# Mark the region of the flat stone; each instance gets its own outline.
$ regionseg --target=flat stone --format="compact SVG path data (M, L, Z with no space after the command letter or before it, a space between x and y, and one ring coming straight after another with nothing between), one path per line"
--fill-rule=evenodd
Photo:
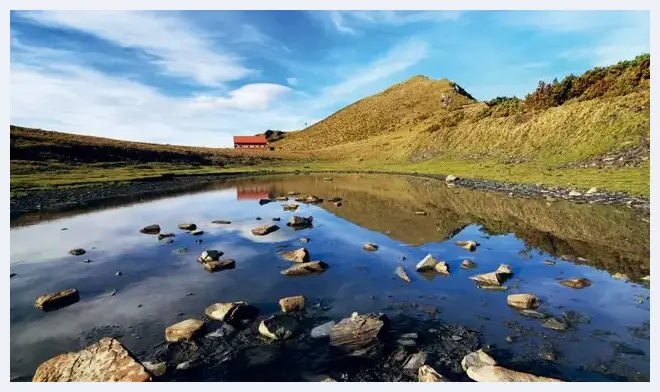
M160 362L156 363L150 362L143 362L144 367L153 375L157 377L161 377L162 376L166 373L167 367L167 366L166 362Z
M198 261L202 263L207 262L214 261L218 261L220 257L224 254L224 252L216 250L207 250L205 251L199 256Z
M288 197L284 196L279 196L281 197L277 197L276 200L279 201L288 201Z
M190 231L190 234L196 236L204 234L204 231L200 229L198 229Z
M477 287L480 289L488 291L507 291L508 287L507 286L499 285L494 285L477 283Z
M289 261L300 263L307 262L310 260L309 251L305 248L300 248L293 251L286 251L279 253L283 258Z
M519 311L519 313L524 316L539 319L544 319L548 317L547 315L541 312L535 310L529 309L524 309Z
M251 231L253 235L262 236L267 235L280 229L277 225L267 224L253 229Z
M576 289L580 289L588 287L592 285L592 283L589 279L583 278L571 278L569 279L565 279L560 281L560 284L564 285L564 286Z
M598 192L598 189L594 187L591 188L585 192L586 195L590 195L594 194Z
M228 336L235 332L236 330L234 327L229 324L225 323L219 328L205 335L206 338L215 339L220 339Z
M231 224L231 221L225 220L214 220L210 222L213 224Z
M35 302L35 307L45 311L50 311L59 309L70 305L79 301L79 292L73 288L50 294L43 295L37 298Z
M363 245L363 249L367 251L374 251L378 250L378 245L370 243L367 243Z
M549 265L555 265L556 263L556 262L552 260L546 259L545 261L544 259L544 264Z
M321 261L311 261L313 262L300 263L279 272L284 275L291 276L305 276L315 274L319 274L325 271L329 266L325 263Z
M285 313L294 312L298 312L304 310L305 304L305 297L301 295L297 296L288 297L280 299L279 303L281 310Z
M582 193L574 190L571 190L568 195L570 197L577 197L582 196Z
M504 368L500 366L484 366L476 368L468 368L467 373L468 377L477 382L561 382L561 380L533 375Z
M381 336L387 328L387 317L383 315L378 315L369 314L365 315L357 315L342 320L332 328L330 335L330 344L337 349L346 355L360 357L376 357L382 353L383 343L381 340Z
M78 256L82 255L86 253L85 249L80 248L76 248L69 251L69 252L71 255Z
M421 261L417 263L415 269L417 272L421 272L434 271L435 267L438 262L432 255L428 254L428 255L424 257Z
M118 340L111 338L103 338L98 342L79 351L61 354L43 363L37 368L32 381L37 382L143 382L151 380L151 376L145 367L136 360L133 355L126 350Z
M415 211L415 215L421 216L425 216L428 214L424 211Z
M418 382L449 382L446 378L435 371L430 365L424 365L419 368L418 373Z
M177 370L182 371L190 369L192 366L190 361L186 361L186 362L179 363L176 367Z
M196 230L197 227L196 224L192 223L181 223L183 224L179 224L178 227L179 229L187 231L191 231Z
M424 365L425 365L428 357L428 354L425 352L417 352L419 353L412 354L407 361L403 367L404 372L411 374L417 374L419 369Z
M395 270L395 274L404 281L409 283L411 281L409 277L406 272L402 266L397 266Z
M209 318L230 323L237 323L243 320L250 320L256 318L260 311L255 307L243 301L235 301L237 302L219 303L214 303L205 309L205 313Z
M459 246L467 250L472 251L476 250L477 246L479 245L477 242L473 241L469 240L471 241L455 241L455 245Z
M565 323L555 318L548 318L542 325L542 327L559 331L564 331L568 329L568 325Z
M477 264L470 260L466 259L467 260L463 260L461 264L461 267L465 269L472 269L477 267Z
M205 270L209 272L213 272L230 269L235 269L235 260L231 259L222 259L224 260L208 261L202 263Z
M191 340L199 335L204 332L204 328L205 326L203 321L195 319L187 319L166 328L166 342L178 342L186 340Z
M327 337L329 336L332 329L336 324L333 320L313 328L311 331L310 336L313 338L317 339Z
M539 306L540 302L537 296L532 294L512 294L507 297L507 304L512 307L519 309L533 309Z
M271 315L260 323L258 330L262 336L275 340L286 340L292 336L297 328L298 324L296 320L292 317L280 315Z
M150 234L154 235L155 234L159 234L161 230L160 226L156 224L154 224L146 226L139 230L140 232L141 233L146 234Z
M487 273L481 274L469 277L472 280L482 284L487 285L499 286L508 279L508 275L496 272L491 272Z
M296 211L299 206L299 205L294 203L292 204L285 204L282 206L284 211Z

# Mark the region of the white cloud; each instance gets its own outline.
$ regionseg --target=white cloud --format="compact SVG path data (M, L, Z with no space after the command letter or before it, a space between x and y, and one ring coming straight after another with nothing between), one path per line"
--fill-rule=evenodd
M268 109L272 101L292 91L289 87L281 85L268 83L256 83L254 84L248 84L230 92L228 97L222 97L200 96L193 100L193 106L197 108L209 109L214 108L220 108L261 111Z
M287 83L291 86L296 86L298 83L298 79L294 77L290 77L286 79Z
M363 28L380 24L384 24L394 26L400 26L412 23L445 21L458 19L461 15L461 11L345 11L329 11L324 13L331 23L331 24L339 33L355 35Z
M355 34L356 32L355 30L347 26L346 25L344 19L342 15L342 11L329 11L329 18L333 25L340 33L347 34Z
M152 62L168 74L179 77L189 78L203 85L217 85L222 82L242 79L254 71L243 65L240 59L229 53L220 53L211 40L175 14L143 11L26 11L19 14L20 16L41 24L79 30L123 47L139 49L153 57Z
M262 33L259 29L252 25L246 24L241 25L239 34L237 38L232 41L235 43L252 43L262 45L266 45L271 41L270 37Z

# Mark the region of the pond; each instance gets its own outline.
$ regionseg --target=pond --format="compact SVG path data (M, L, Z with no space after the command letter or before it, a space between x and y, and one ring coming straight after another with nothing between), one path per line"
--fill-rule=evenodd
M400 371L390 357L374 363L326 361L325 342L310 338L309 329L330 320L339 321L354 313L385 313L392 321L394 331L420 333L420 350L452 350L455 358L439 352L430 354L459 363L464 350L488 347L510 368L574 381L649 381L650 285L642 280L650 271L649 226L630 208L509 197L505 194L449 187L442 181L405 176L347 175L292 175L225 180L203 186L180 195L101 205L86 209L20 217L12 222L10 271L11 375L14 380L29 380L39 364L58 354L82 349L105 336L117 337L139 360L163 360L169 364L165 380L301 381L322 372L340 380L415 380ZM165 328L187 318L204 318L204 308L216 302L245 301L259 308L261 318L279 312L279 298L304 294L307 312L300 316L301 327L289 343L270 343L256 334L257 322L219 339L203 338L195 345L165 345ZM568 329L562 332L543 327L543 320L526 317L506 304L508 294L533 292L541 301L538 311L566 322ZM313 260L321 260L330 267L323 274L301 277L284 276L280 271L293 265L278 253L305 247ZM37 296L76 287L80 294L78 303L46 313L33 307ZM496 270L500 264L508 264L514 272L505 291L482 290L468 277ZM236 262L234 269L208 273L196 260L206 249L217 249ZM428 254L449 264L450 275L416 273L415 265ZM326 200L318 204L300 203L296 212L283 211L282 205L309 193L325 199L341 198L341 205ZM175 232L172 243L138 231L148 224L159 224L162 233ZM313 226L297 231L285 224L291 216L313 216ZM464 380L459 364L439 361L436 365L448 373L449 379ZM561 278L588 278L593 285L579 290L560 285ZM279 230L264 236L254 236L250 230L267 223L279 225ZM177 228L179 223L194 222L204 233L198 237ZM199 364L191 370L174 370L178 362L192 358ZM480 244L473 253L454 244L466 239ZM259 200L289 195L289 200L259 204ZM394 274L401 265L411 280L407 283ZM81 257L68 254L74 247L87 250ZM472 270L460 267L466 258L477 265ZM365 242L378 245L377 251L362 250ZM456 342L456 347L436 344L443 339ZM612 274L625 274L630 280L612 278ZM212 220L229 220L231 224L212 224ZM292 358L283 371L281 358Z

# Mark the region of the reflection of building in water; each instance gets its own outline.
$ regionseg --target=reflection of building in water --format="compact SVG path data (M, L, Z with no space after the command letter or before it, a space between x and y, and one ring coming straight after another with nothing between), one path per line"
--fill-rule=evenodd
M268 185L248 185L237 187L237 199L270 199L270 189Z

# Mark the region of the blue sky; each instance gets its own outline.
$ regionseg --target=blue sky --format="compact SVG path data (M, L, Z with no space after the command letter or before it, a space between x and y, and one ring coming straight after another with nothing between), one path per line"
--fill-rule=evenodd
M320 120L352 102L419 74L435 79L447 78L461 85L480 101L502 95L524 96L541 81L583 72L591 67L615 63L650 50L649 12L593 11L158 11L11 11L11 98L10 115L12 124L137 141L217 147L231 146L231 135L250 135L269 129L294 130Z

